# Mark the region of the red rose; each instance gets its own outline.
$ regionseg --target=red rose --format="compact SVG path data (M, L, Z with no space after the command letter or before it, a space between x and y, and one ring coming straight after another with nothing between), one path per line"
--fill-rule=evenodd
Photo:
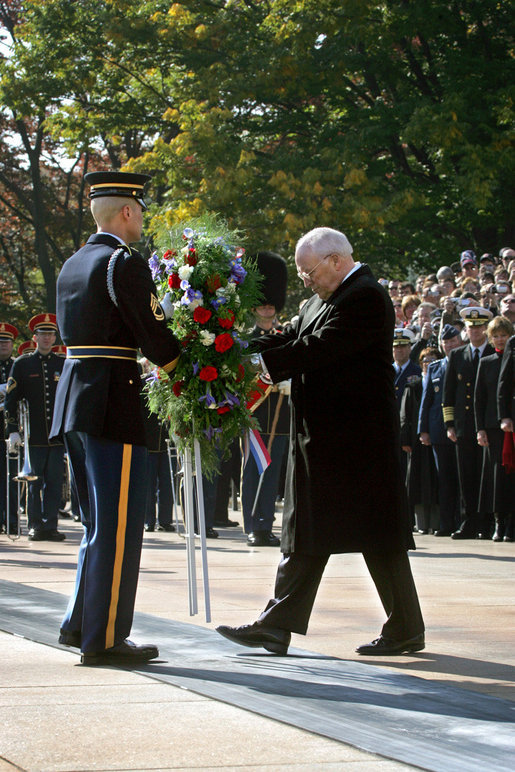
M234 341L231 335L227 333L223 333L215 337L214 345L217 352L222 353L230 349L233 345Z
M217 413L220 415L230 411L230 408L227 406L223 406L218 408L217 409Z
M214 293L217 289L221 287L221 280L219 274L215 274L211 276L206 280L206 287L208 288L209 292Z
M199 306L194 309L193 316L194 321L200 324L206 324L209 319L210 319L212 315L212 311L202 306Z
M236 382L240 382L244 377L245 373L245 370L243 366L244 365L238 364L238 377L236 378Z
M172 389L175 396L178 397L181 395L182 388L184 384L183 380L179 381L177 381L172 385Z
M234 313L231 309L227 309L226 314L228 315L223 318L218 318L219 325L224 329L230 329L234 323L235 317Z
M189 266L195 266L197 263L196 251L195 248L190 248L187 256L186 261Z
M168 284L171 289L175 289L180 288L181 283L181 279L177 273L173 273L169 275Z
M199 379L205 381L209 382L214 380L218 378L218 373L215 367L211 366L205 366L200 370L199 375Z
M163 259L167 260L175 256L177 253L175 249L167 249L163 255Z

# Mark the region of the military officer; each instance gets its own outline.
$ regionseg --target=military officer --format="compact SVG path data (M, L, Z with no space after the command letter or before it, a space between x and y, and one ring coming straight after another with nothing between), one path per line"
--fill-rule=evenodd
M7 437L8 439L7 428L5 421L1 432L0 449L0 532L5 530L9 533L15 533L18 527L16 502L17 494L17 487L14 478L17 466L15 457L9 460L9 476L10 480L9 493L9 524L6 517L7 503ZM14 362L12 355L14 342L19 333L15 326L6 322L0 322L0 412L4 418L4 402L6 393L8 377Z
M36 347L35 351L19 358L14 362L8 382L5 407L9 433L9 445L12 450L20 443L18 415L18 405L21 400L26 400L29 414L29 442L31 466L37 479L28 483L28 509L27 513L29 533L28 538L32 541L62 541L66 536L57 529L64 464L64 444L58 440L50 440L50 435L56 390L65 360L52 352L52 347L55 343L57 331L56 316L51 313L41 313L31 318L28 325L34 336Z
M442 412L443 383L448 363L448 358L451 351L464 345L463 341L457 328L447 323L441 333L440 340L445 356L429 365L423 384L423 389L419 415L418 430L421 444L432 447L438 474L438 497L440 513L439 529L434 532L434 536L449 536L457 529L460 504L457 464L454 444L448 439Z
M400 410L404 390L407 384L413 381L421 376L421 367L410 359L411 347L415 338L414 333L407 328L397 328L394 330L393 351L393 355L395 374L395 379L394 383L396 400L398 409Z
M486 327L493 314L486 308L470 306L460 310L460 316L465 322L469 343L461 348L451 351L445 376L442 403L444 421L449 439L455 443L457 458L461 498L464 506L464 516L460 526L452 535L453 539L476 538L482 526L478 511L480 482L483 450L477 443L474 416L474 389L480 357L494 353L494 349L487 341Z
M275 510L275 505L283 459L288 444L290 413L288 404L289 398L289 381L284 381L274 386L257 405L254 414L258 421L262 438L265 446L270 445L271 464L263 473L261 482L257 465L251 454L248 459L242 477L242 507L244 526L248 546L279 546L279 540L272 532ZM277 324L277 313L281 311L285 304L287 283L287 268L284 259L276 253L261 250L256 256L257 266L264 280L261 288L263 296L262 304L254 309L255 325L251 336L257 340L262 336L275 331L280 335L280 329Z
M95 172L85 175L90 187L91 212L98 228L83 247L66 261L57 281L57 317L67 356L58 390L52 431L55 436L64 436L85 533L79 551L76 584L61 626L60 643L81 648L83 665L130 663L149 660L159 656L155 645L137 645L127 640L132 624L145 516L147 452L140 393L141 383L137 360L138 351L169 374L175 370L180 348L167 324L146 259L127 244L141 240L144 205L143 192L148 175L113 172Z

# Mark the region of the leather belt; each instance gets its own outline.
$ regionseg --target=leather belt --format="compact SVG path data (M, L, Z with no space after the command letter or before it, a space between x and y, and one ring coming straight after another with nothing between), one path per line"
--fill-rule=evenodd
M133 361L137 361L137 349L125 347L99 346L68 346L66 357L82 359L89 358L102 358L117 359Z

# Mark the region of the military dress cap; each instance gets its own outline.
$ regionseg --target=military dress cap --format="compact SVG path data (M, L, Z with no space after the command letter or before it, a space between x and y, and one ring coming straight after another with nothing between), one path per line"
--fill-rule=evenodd
M89 198L92 199L103 197L126 197L136 200L145 211L147 208L143 196L145 184L151 179L150 175L135 173L129 173L114 171L98 171L85 174L85 180L90 186Z
M263 305L269 304L274 306L277 311L281 311L285 304L287 283L288 278L287 273L287 266L285 260L279 255L270 251L259 251L256 255L256 260L258 269L264 280L261 288L261 292L264 298L260 304Z
M58 331L56 315L52 313L43 313L36 315L29 320L28 326L32 333L39 332L56 332Z
M64 345L56 345L51 348L51 351L60 356L66 357L67 349L68 348Z
M21 356L25 354L31 353L31 352L36 350L36 344L33 340L29 340L22 343L18 348L18 355Z
M396 328L394 331L394 336L393 345L396 346L407 345L411 345L415 339L415 335L412 331L407 328Z
M440 340L448 340L455 337L460 335L460 332L457 328L450 324L446 324L443 328L440 335Z
M19 331L15 326L5 322L0 322L0 340L14 340L19 335Z
M493 317L493 313L489 310L485 308L477 306L470 306L465 308L464 308L459 312L460 316L464 321L467 326L478 326L487 324Z
M462 267L467 264L472 264L477 265L477 260L475 252L472 250L464 250L460 255L460 264Z

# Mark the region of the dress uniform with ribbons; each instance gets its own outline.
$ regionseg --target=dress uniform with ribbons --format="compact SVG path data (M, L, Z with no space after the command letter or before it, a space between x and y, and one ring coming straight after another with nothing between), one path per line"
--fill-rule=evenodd
M480 527L479 507L479 491L482 463L482 448L477 444L474 414L474 390L480 357L494 353L493 347L487 343L473 350L471 343L450 352L444 383L442 406L445 429L454 428L457 436L456 449L461 498L464 509L464 518L454 538L475 538ZM493 315L489 310L479 307L469 307L462 310L460 314L467 326L477 326L486 325Z
M31 468L37 479L28 483L27 515L30 538L36 540L49 538L57 540L63 539L65 535L57 533L58 513L61 500L64 459L64 446L62 440L50 438L56 392L63 368L64 360L51 351L44 355L37 347L34 351L16 359L13 365L8 382L5 407L9 433L16 433L19 429L18 405L21 400L26 400L29 412L29 441ZM56 315L51 313L41 313L31 318L28 325L33 334L40 332L57 333Z
M79 553L76 585L62 624L60 641L81 647L83 656L122 646L131 629L138 575L145 513L147 455L145 429L140 400L141 383L137 361L138 348L151 361L168 373L173 372L179 357L179 345L167 326L147 262L140 253L127 246L115 235L97 231L64 265L57 282L57 315L62 338L67 348L67 356L58 390L52 431L55 436L64 436L85 530ZM85 175L91 186L90 197L130 197L146 209L142 196L147 175L100 172Z
M0 530L7 530L7 519L6 515L7 503L7 441L8 435L7 424L4 419L0 436ZM13 456L9 461L9 475L10 481L9 492L10 496L9 509L9 533L17 532L17 484L14 479L17 469L16 460ZM5 420L4 403L8 378L15 359L10 355L0 361L0 409ZM0 322L0 341L9 341L12 345L20 333L16 327L6 322Z

